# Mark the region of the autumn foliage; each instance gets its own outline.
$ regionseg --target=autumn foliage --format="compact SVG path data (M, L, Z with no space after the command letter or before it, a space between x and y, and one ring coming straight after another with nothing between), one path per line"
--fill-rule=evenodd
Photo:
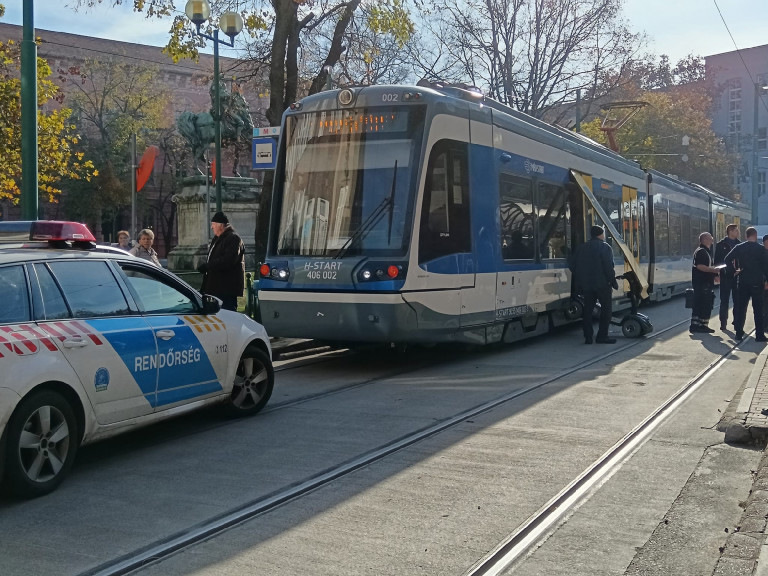
M52 71L44 59L38 58L37 65L38 119L38 182L40 195L50 202L55 202L62 191L59 186L64 178L89 180L98 174L91 161L84 159L83 153L77 150L79 139L75 126L70 122L71 110L60 106L63 96L58 86L48 79ZM21 177L21 151L20 46L10 39L6 43L0 42L0 127L0 148L3 152L0 162L0 199L9 199L15 203L19 201Z

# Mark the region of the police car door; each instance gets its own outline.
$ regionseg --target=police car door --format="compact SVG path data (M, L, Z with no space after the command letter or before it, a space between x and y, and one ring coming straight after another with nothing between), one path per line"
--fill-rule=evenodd
M91 401L97 421L101 424L110 424L152 413L155 401L157 370L137 364L137 360L156 352L155 336L137 310L131 308L109 264L102 260L61 260L35 264L32 268L33 274L35 317L40 327L56 344L77 375L85 392Z
M221 383L225 377L227 364L227 336L224 324L215 316L207 316L202 314L194 293L186 286L156 268L133 263L120 262L126 281L157 340L157 353L155 357L146 359L150 366L156 365L158 370L157 401L156 409L161 410L182 403L220 394L224 391Z

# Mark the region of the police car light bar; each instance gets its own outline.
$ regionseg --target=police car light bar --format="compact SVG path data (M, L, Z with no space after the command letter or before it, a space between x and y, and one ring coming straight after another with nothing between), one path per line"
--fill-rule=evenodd
M35 241L63 241L86 242L96 242L96 239L86 225L78 222L58 221L34 221L30 229L30 240Z

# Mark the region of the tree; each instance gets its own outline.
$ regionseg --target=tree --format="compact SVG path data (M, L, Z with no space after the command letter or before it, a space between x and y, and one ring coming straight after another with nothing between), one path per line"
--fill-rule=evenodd
M696 182L732 198L736 192L733 187L732 176L737 165L736 156L727 153L723 141L713 133L709 113L712 103L707 91L697 86L677 86L664 91L640 91L624 95L629 99L647 101L649 105L642 109L616 133L622 156L637 159L644 167L675 175L684 180ZM582 125L582 133L602 143L606 142L605 133L600 130L601 118Z
M52 71L44 59L37 58L38 108L38 178L39 192L45 201L54 202L61 193L60 183L66 178L89 180L98 173L91 161L85 159L83 152L78 150L80 138L70 118L72 110L60 106L63 96L58 86L48 79ZM0 149L4 150L0 164L0 198L10 199L14 203L18 203L21 192L19 185L22 173L21 166L21 138L20 67L20 50L18 44L11 40L5 43L0 42L0 137Z
M81 65L60 71L60 76L73 110L73 115L83 135L83 144L100 172L90 185L72 186L68 199L68 209L72 215L89 221L98 222L103 218L111 222L110 228L114 228L122 210L131 203L130 175L131 165L129 147L132 134L136 134L138 150L143 150L146 145L156 143L158 131L170 125L167 109L169 100L166 87L155 81L157 70L146 66L138 67L116 59L88 59Z
M620 17L622 0L448 0L445 4L436 1L430 6L435 17L441 16L440 29L448 34L439 66L445 67L445 59L453 62L453 77L460 77L477 86L494 99L540 118L552 108L575 98L576 90L582 90L586 96L604 92L604 81L607 73L618 73L635 60L645 41L644 35L631 33Z

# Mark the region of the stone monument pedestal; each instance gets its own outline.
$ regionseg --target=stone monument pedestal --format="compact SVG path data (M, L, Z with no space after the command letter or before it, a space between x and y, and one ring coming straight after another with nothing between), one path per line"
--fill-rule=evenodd
M184 178L181 192L173 197L173 201L177 203L178 245L168 253L168 269L174 272L194 272L201 263L206 261L211 232L210 227L211 218L216 211L215 190L214 185L206 186L206 178L203 174ZM255 179L230 177L222 179L222 208L235 232L240 236L245 245L245 264L247 270L255 270L255 231L259 208L260 186Z

